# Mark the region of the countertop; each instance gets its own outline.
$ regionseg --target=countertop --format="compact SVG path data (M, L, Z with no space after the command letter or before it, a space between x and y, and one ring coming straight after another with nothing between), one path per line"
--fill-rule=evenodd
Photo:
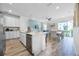
M43 32L30 32L26 34L32 34L30 35L34 34L39 35L39 34L43 34Z

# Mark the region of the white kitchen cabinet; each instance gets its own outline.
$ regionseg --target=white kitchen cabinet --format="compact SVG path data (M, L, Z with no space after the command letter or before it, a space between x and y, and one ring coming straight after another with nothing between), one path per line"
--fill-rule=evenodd
M11 37L10 32L5 32L5 35L6 39L12 38Z
M5 21L4 22L4 18L1 14L0 17L0 24L4 25Z
M20 40L26 47L26 33L22 32L20 32Z
M19 17L10 16L6 16L5 14L4 19L5 17L5 22L4 26L11 27L20 27L19 22Z
M16 33L16 37L20 37L20 31L17 31Z
M5 34L6 39L8 39L19 38L20 36L19 31L6 31Z

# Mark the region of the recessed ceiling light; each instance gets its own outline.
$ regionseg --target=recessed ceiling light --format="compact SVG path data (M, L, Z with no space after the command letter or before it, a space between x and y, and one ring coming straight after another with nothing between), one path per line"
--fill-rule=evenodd
M58 6L56 6L56 10L57 10L61 7Z
M14 3L9 3L9 5L12 5Z
M12 10L9 10L9 12L12 12Z

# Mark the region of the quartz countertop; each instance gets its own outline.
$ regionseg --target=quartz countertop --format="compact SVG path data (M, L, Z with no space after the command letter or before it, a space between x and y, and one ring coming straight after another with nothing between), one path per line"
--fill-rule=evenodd
M43 32L30 32L26 34L34 35L36 35L45 34Z

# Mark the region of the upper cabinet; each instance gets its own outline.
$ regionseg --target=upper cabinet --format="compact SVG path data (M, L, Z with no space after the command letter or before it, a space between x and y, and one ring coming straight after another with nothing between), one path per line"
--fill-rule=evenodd
M20 26L19 21L19 17L7 15L4 16L5 22L4 26L13 27L19 27Z
M0 13L0 24L4 25L5 21L4 22L4 18Z

